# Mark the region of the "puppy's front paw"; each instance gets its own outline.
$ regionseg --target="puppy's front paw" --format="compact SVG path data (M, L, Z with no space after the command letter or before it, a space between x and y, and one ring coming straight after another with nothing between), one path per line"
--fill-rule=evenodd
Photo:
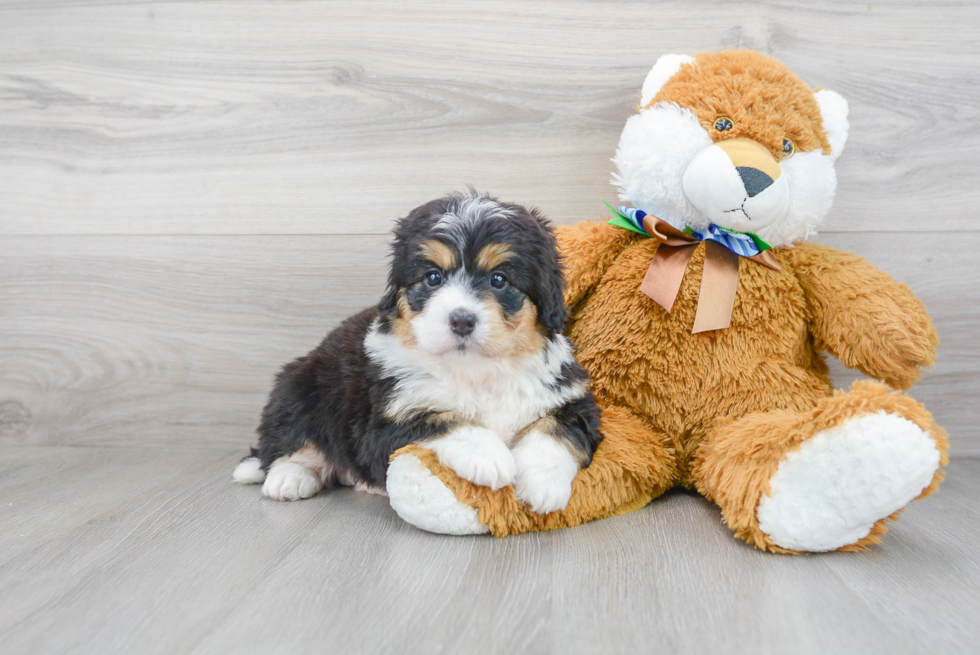
M274 500L289 501L310 498L322 489L322 483L310 470L303 466L294 462L284 461L278 461L273 464L268 473L262 488L262 494Z
M579 470L578 463L567 449L553 438L541 432L533 431L525 436L512 451L517 469L515 485L515 492L518 498L525 502L536 513L545 514L566 508L571 495L572 482Z
M513 455L498 435L491 430L474 426L465 426L456 429L449 434L422 445L436 453L440 462L452 469L461 477L475 484L496 490L513 483L515 475L515 464Z

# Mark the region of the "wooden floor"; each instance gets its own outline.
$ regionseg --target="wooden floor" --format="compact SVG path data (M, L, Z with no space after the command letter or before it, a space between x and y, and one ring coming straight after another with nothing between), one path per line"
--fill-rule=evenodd
M261 499L257 488L232 484L229 472L241 453L223 449L16 447L0 447L0 650L4 653L412 653L585 653L610 652L713 653L956 653L980 650L980 505L980 458L959 458L952 463L940 494L913 505L880 546L867 553L790 557L760 553L731 538L714 507L697 495L675 492L638 512L569 530L501 539L429 535L400 522L384 498L342 489L289 505Z

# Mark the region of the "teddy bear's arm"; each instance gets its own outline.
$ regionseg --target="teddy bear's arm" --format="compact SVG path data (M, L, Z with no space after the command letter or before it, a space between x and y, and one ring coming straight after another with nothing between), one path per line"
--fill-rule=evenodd
M860 257L820 244L804 243L790 249L780 249L780 259L793 268L807 298L815 344L819 349L829 351L848 367L857 369L898 389L908 389L921 375L920 369L934 363L938 337L934 326L923 305L908 288Z
M603 222L583 221L574 225L564 225L556 228L556 237L562 258L567 285L565 295L565 305L571 307L585 296L600 280L607 269L630 241L632 232Z

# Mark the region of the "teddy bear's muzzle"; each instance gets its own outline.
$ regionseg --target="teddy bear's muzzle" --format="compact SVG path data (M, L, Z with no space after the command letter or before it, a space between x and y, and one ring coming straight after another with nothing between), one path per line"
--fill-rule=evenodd
M758 233L760 229L783 217L788 209L789 197L787 180L778 163L768 150L756 141L746 138L735 138L716 143L699 151L688 165L683 176L683 190L690 203L703 213L707 221L724 228L745 232Z

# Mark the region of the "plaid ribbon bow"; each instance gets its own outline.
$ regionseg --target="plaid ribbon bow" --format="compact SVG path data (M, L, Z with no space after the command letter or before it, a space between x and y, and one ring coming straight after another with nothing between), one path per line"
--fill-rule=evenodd
M772 247L755 234L735 231L710 224L706 230L688 228L684 232L700 241L709 240L717 242L741 257L752 257ZM626 219L633 230L648 236L654 236L644 228L643 223L648 214L638 209L622 206L615 210L606 203L609 208L620 218ZM615 218L612 223L617 224Z
M622 206L617 210L603 201L614 215L610 223L661 241L639 289L670 313L689 261L700 241L706 242L704 267L692 333L729 328L736 292L741 257L749 259L774 270L781 269L768 244L756 235L726 229L713 224L702 230L690 228L682 232L661 219L634 208Z

